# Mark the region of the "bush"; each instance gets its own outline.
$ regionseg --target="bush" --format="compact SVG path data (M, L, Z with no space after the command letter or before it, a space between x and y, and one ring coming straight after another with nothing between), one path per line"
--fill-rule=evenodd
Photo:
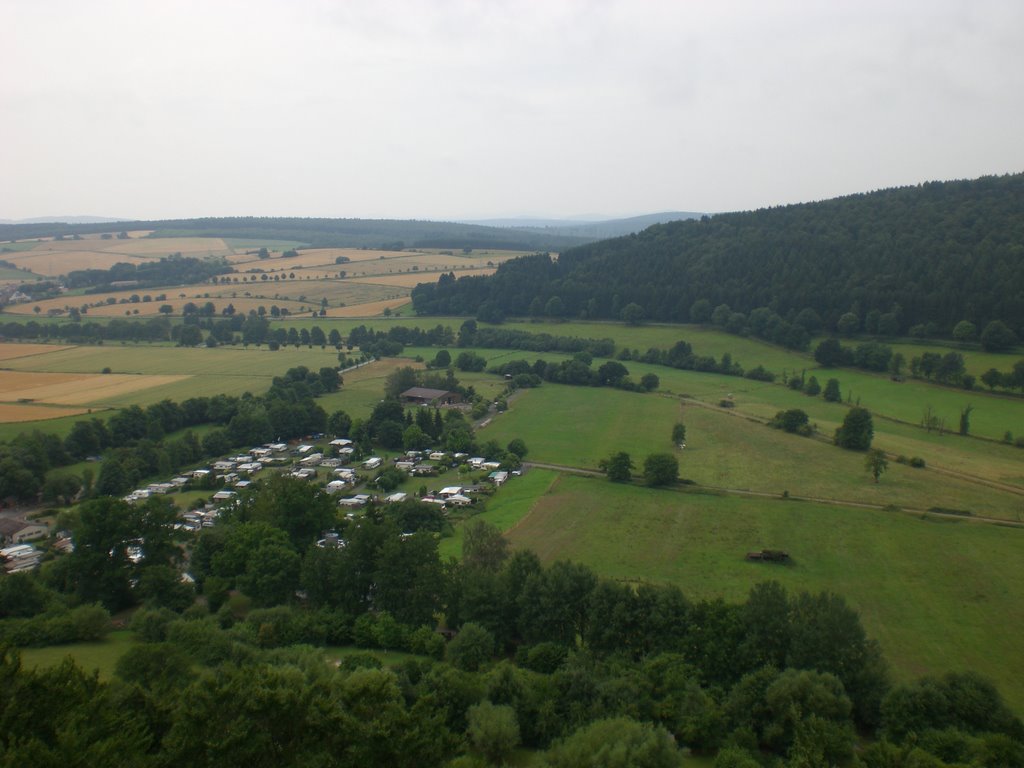
M910 458L909 465L914 468L924 468L926 465L925 461L922 457L915 457Z
M789 433L810 434L808 414L800 409L792 409L778 412L775 416L768 424L777 429L781 429Z
M853 407L847 412L842 425L836 430L834 441L836 445L851 450L866 450L870 448L873 437L873 422L870 412L861 407Z
M464 671L474 672L491 659L494 651L495 643L492 634L480 625L471 622L467 622L452 641L447 645L446 656L448 661L455 667Z
M429 627L423 626L413 631L408 638L408 648L410 652L438 659L443 658L445 650L445 642L443 637Z
M344 670L350 672L361 668L378 669L383 669L383 664L380 659L372 653L364 652L358 652L347 655L340 660L339 667Z

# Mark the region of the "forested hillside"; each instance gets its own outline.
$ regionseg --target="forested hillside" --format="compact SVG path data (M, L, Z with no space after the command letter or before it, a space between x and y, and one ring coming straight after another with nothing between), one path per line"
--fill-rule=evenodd
M505 263L492 278L441 279L437 285L420 285L412 295L418 313L476 312L493 317L523 315L704 322L717 310L722 325L764 336L756 324L784 322L798 337L824 330L881 334L948 335L959 321L968 320L980 329L993 320L1003 321L1019 334L1024 323L1024 174L884 190L825 201L655 225L635 235L583 245L564 252L556 261L539 255ZM788 341L780 332L780 342L799 347L800 337Z
M400 249L405 247L488 248L515 250L560 250L585 242L588 238L563 236L559 234L445 222L419 221L414 220L250 217L224 217L188 219L83 224L40 223L0 225L0 240L15 240L40 237L84 235L121 230L154 230L153 237L201 236L285 240L305 243L312 247L359 247Z

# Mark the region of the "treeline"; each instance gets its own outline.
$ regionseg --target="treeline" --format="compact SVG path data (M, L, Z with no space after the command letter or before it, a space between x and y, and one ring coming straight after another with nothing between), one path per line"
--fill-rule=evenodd
M351 330L347 339L348 345L355 346L376 356L396 356L407 346L449 346L503 349L517 349L538 352L556 352L572 354L584 352L594 357L611 357L615 351L614 341L608 338L598 339L562 336L503 328L480 327L475 320L469 319L461 324L457 336L450 327L438 325L431 329L426 330L401 326L394 326L385 331L376 331L361 325Z
M342 339L337 328L326 333L319 325L308 328L272 328L266 312L251 309L248 313L238 312L229 304L218 316L211 301L204 305L187 306L183 322L177 323L164 316L145 320L114 318L104 322L82 322L76 319L69 322L40 323L36 321L0 323L0 338L22 340L94 344L109 341L160 342L173 341L185 346L231 344L239 343L301 346L340 346ZM272 305L270 316L277 317L283 314Z
M106 340L123 341L141 341L158 342L171 340L174 325L169 318L160 317L143 320L132 320L115 318L102 322L84 322L76 321L66 322L40 323L34 320L23 322L10 322L0 323L0 337L7 339L41 341L53 340L74 343L94 343Z
M912 357L908 364L903 354L882 343L873 341L862 343L854 347L843 346L838 339L830 338L819 343L814 352L815 361L825 367L854 367L870 371L890 373L893 377L900 377L908 369L911 376L967 389L973 389L976 382L975 376L966 372L965 359L961 353L952 351L946 353L928 352ZM987 373L982 377L983 382L992 387L1013 384L1015 379L1012 374L1007 378L997 372L998 379Z
M835 594L789 593L775 581L756 585L743 603L689 599L677 586L627 585L601 579L586 566L563 561L544 566L530 550L512 553L498 531L480 522L467 528L462 562L440 560L433 530L438 512L416 502L377 509L363 517L341 521L329 497L310 485L281 477L224 514L222 523L199 534L190 564L205 601L193 602L192 587L163 577L179 555L152 501L140 510L110 498L87 503L75 528L76 539L90 544L44 567L39 577L19 577L18 589L0 589L0 628L54 611L53 603L82 604L104 592L145 603L131 621L139 640L119 659L114 677L103 683L68 663L52 669L28 670L9 650L0 654L0 757L10 764L55 765L71 754L102 765L343 766L442 766L462 754L462 765L502 764L518 746L545 751L541 764L556 768L604 766L601 755L619 754L617 765L678 767L684 747L696 754L718 754L717 765L753 768L766 759L791 765L843 765L855 759L868 768L971 763L982 768L1019 765L1024 754L1024 728L989 682L969 672L893 685L876 642L867 638L856 612ZM409 650L418 655L387 669L370 653L347 654L337 667L324 663L324 651L295 643ZM136 561L125 556L130 524L143 525L153 541ZM344 546L318 547L312 541L333 524ZM436 617L443 615L450 640L435 631ZM854 757L854 742L865 736L873 740Z
M137 263L117 263L108 269L89 269L71 271L65 278L66 286L71 289L86 288L86 293L110 291L113 283L124 282L136 282L140 288L170 285L181 285L204 282L216 276L232 272L232 268L223 257L211 257L205 258L183 257L179 252L157 260Z
M422 284L413 291L414 307L419 314L458 313L492 317L537 315L628 320L626 308L653 321L705 322L704 313L722 307L729 329L760 334L761 318L772 312L790 326L793 337L778 328L762 327L779 343L798 346L800 333L794 330L819 317L822 330L844 333L951 335L955 326L965 319L980 329L997 320L1018 336L1024 328L1024 269L1019 245L1024 239L1024 211L1018 202L1024 193L1024 174L886 190L825 201L656 225L635 235L584 245L562 252L557 261L540 254L503 263L492 277L443 277L435 284Z
M335 368L321 368L318 373L300 366L275 379L266 395L196 397L177 403L168 399L144 408L134 405L120 410L105 420L97 417L76 422L63 440L56 435L35 430L0 445L0 498L29 502L41 496L48 501L69 501L81 491L117 496L136 486L142 478L168 474L203 459L219 456L233 448L300 436L325 429L327 415L313 398L338 389L342 379ZM97 478L88 467L81 478L49 471L104 454ZM200 439L190 431L179 437L165 440L166 436L199 425L217 425Z
M17 240L59 235L94 234L126 230L153 230L151 237L203 237L280 240L304 243L311 247L362 247L400 250L404 248L486 248L516 250L561 250L585 242L590 238L457 223L408 220L390 220L281 217L208 217L206 218L86 224L43 223L0 225L0 240Z
M657 388L660 383L659 377L652 373L644 374L638 383L631 379L627 368L619 361L607 361L594 370L592 360L587 352L576 353L573 359L557 362L550 362L539 359L532 364L525 360L515 360L490 368L488 372L508 377L513 389L537 387L542 381L580 386L610 387L629 391L648 392Z

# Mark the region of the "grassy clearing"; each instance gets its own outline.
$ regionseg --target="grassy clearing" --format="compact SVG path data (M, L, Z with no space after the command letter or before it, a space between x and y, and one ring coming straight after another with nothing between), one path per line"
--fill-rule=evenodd
M1017 648L1024 618L1015 587L1024 577L1024 561L1019 557L1024 531L988 525L938 522L902 514L866 511L781 500L757 500L689 494L617 485L600 480L563 476L509 535L514 545L535 550L545 562L567 558L587 564L604 576L627 581L673 582L694 598L742 599L754 583L774 578L791 590L834 591L844 596L860 612L867 631L881 643L898 679L972 668L994 679L1013 706L1024 710L1024 660ZM794 557L794 566L780 567L745 562L743 553L767 547L784 549Z
M482 520L506 532L514 528L530 510L540 497L548 493L557 477L557 473L539 469L532 469L504 485L498 493L488 501L486 511L469 519L466 523L478 520ZM463 541L464 524L456 525L453 536L441 540L439 550L442 560L450 557L461 558Z
M410 660L423 660L427 657L405 652L385 650L361 648L354 646L327 646L322 649L325 656L329 662L339 663L344 658L355 655L370 655L378 659L384 666L391 667Z
M678 405L676 399L605 389L546 384L539 388L522 392L508 412L497 417L479 433L479 440L495 439L503 445L515 437L522 438L531 451L527 459L570 466L596 468L598 461L616 451L625 451L636 457L667 448L671 427L677 419Z
M342 409L355 418L367 418L376 404L383 398L386 377L400 367L409 366L416 368L423 367L413 361L400 358L385 358L343 373L344 384L341 390L321 397L317 401L329 414Z
M86 672L97 671L101 679L108 680L113 676L117 661L131 646L134 641L134 632L127 630L114 630L103 641L53 646L40 648L27 648L19 649L23 666L28 669L52 667L61 663L65 658L70 657Z

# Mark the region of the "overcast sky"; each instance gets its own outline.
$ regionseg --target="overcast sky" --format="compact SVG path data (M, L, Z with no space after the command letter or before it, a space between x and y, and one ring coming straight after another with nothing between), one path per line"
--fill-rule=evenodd
M0 218L82 214L142 218L260 215L451 219L525 215L634 214L667 210L716 211L747 209L940 179L1024 171L1024 2L719 1L493 2L298 0L161 0L0 0Z

